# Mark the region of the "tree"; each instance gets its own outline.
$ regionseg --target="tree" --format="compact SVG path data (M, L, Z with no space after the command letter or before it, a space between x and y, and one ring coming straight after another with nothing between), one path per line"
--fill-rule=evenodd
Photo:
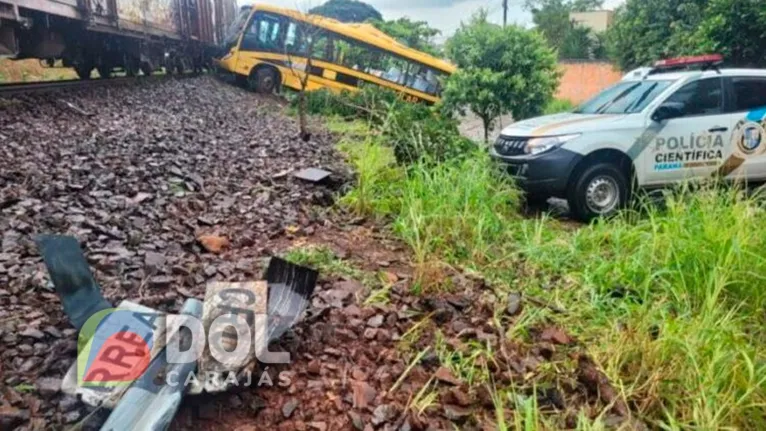
M688 51L693 34L703 21L704 7L708 0L629 0L617 11L615 23L608 32L608 50L612 59L624 70L628 70L647 65L658 59L674 56Z
M307 142L310 140L311 134L308 129L306 99L306 91L307 93L312 67L312 57L317 50L321 51L326 48L327 40L327 35L323 28L311 24L303 21L295 21L297 26L295 34L300 36L300 41L294 45L285 44L285 53L288 60L287 65L294 78L297 79L300 85L300 89L297 96L298 100L298 111L300 135L301 139ZM292 51L288 46L292 46Z
M723 54L730 64L746 67L766 67L766 4L761 0L711 0L706 7L703 21L686 44L690 53L706 53L715 52Z
M395 20L391 20L387 21L377 20L371 22L377 28L407 46L433 55L439 55L439 50L433 43L433 38L441 33L438 29L430 27L426 21L413 21L406 17Z
M540 34L517 26L502 27L488 22L486 12L482 10L467 23L463 23L452 38L447 43L447 54L461 68L447 80L443 98L445 109L461 112L467 107L482 119L486 141L496 118L510 112L516 120L540 114L550 100L558 84L559 75L555 53L548 47Z
M609 53L622 69L629 69L649 64L658 59L684 55L717 52L723 54L729 64L743 66L766 66L766 8L762 0L628 0L618 12L615 24L608 34Z
M543 35L551 46L557 49L560 58L576 58L580 59L597 58L603 53L600 38L590 29L574 23L570 18L571 12L581 12L600 8L603 0L527 0L524 7L531 12L535 26Z
M319 15L335 19L342 22L364 22L370 20L383 20L382 16L379 11L369 4L356 0L330 0L325 3L309 10L309 14Z

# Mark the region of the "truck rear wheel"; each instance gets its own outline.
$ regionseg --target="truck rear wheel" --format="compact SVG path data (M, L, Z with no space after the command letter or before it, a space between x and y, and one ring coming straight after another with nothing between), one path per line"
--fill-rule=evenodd
M569 190L567 198L571 212L579 219L586 221L599 217L607 217L613 215L627 204L630 198L630 191L629 182L625 174L618 166L608 163L597 163L586 168L576 177Z

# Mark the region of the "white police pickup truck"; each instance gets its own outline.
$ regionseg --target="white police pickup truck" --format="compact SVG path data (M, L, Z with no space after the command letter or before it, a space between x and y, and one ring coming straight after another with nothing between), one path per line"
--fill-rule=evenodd
M719 176L732 180L762 181L766 179L766 70L750 69L718 69L723 58L717 54L659 61L654 68L639 69L626 75L621 82L605 90L572 112L540 117L518 122L502 130L501 135L490 149L491 156L507 166L509 173L515 176L531 200L559 197L566 198L573 214L583 220L610 214L626 204L636 187L656 188L687 180Z

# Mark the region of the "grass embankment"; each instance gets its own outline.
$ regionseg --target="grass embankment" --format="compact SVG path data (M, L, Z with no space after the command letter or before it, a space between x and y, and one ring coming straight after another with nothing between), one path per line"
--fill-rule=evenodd
M547 308L527 307L506 334L515 343L530 342L530 328L553 324L565 329L601 368L636 417L654 429L766 429L766 351L760 347L766 340L764 307L766 300L766 235L763 228L766 212L758 197L747 197L733 189L713 188L697 192L682 191L668 198L666 208L648 206L640 214L629 213L573 231L564 229L550 218L523 219L516 210L518 192L504 175L496 173L487 157L479 152L467 158L439 163L416 162L405 168L397 165L384 136L367 133L366 125L331 120L330 127L347 134L341 146L358 172L357 187L341 200L352 211L389 220L398 236L413 248L417 273L416 292L442 289L434 272L444 265L478 273L492 281L498 290L517 291L549 301L567 312L558 314ZM495 389L498 428L554 429L562 425L555 415L539 414L532 398L516 397L518 387L479 380L472 383L490 385ZM601 429L608 409L598 412L580 412L578 429ZM553 364L550 374L564 373L574 364Z

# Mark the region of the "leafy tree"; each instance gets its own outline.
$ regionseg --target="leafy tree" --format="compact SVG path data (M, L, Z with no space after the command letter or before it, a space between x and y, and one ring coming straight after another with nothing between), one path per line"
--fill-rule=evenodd
M766 66L766 7L762 0L630 0L618 11L616 22L608 35L609 51L614 60L625 70L649 64L658 59L682 55L718 52L723 54L729 64L744 66Z
M706 53L715 52L723 54L729 63L740 66L759 67L766 66L766 4L761 0L711 0L705 9L703 21L687 43L688 51L695 53Z
M335 19L342 22L364 22L368 20L382 20L382 16L379 11L369 4L356 0L330 0L325 3L309 10L310 14L319 15Z
M434 55L439 55L438 49L433 43L433 38L441 33L438 29L430 27L426 21L413 21L406 17L395 20L384 21L380 20L372 21L372 24L380 30L402 43L412 48Z
M527 0L524 7L531 12L537 29L543 34L550 45L558 50L559 58L597 58L603 52L600 39L589 29L571 21L570 16L571 12L581 12L600 8L603 0Z
M467 107L482 119L486 141L496 117L511 112L514 118L519 119L539 114L549 102L558 84L559 73L557 69L555 53L548 47L540 34L517 26L502 27L488 22L486 12L482 11L474 16L467 24L463 23L447 44L447 54L461 68L448 79L443 96L445 109L461 112Z
M688 52L693 33L699 28L703 20L704 8L708 0L629 0L617 11L615 24L608 32L608 50L612 59L624 70L628 70L650 64L655 60Z

